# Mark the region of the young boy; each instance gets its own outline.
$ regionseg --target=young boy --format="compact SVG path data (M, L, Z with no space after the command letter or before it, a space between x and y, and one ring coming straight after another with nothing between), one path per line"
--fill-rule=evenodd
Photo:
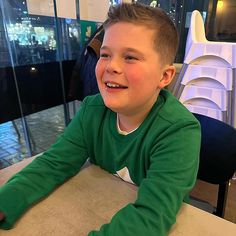
M130 236L156 236L166 235L176 219L176 215L182 203L195 183L198 167L200 144L200 129L197 121L170 93L162 88L170 83L175 73L175 69L172 64L176 53L178 38L174 25L168 17L162 10L137 4L122 4L110 9L107 19L104 24L105 33L99 60L96 67L96 75L100 94L85 98L80 110L63 134L50 149L13 177L0 190L0 209L3 219L0 224L2 228L9 229L21 214L32 204L42 198L67 179L76 174L87 159L111 173L139 186L138 194L135 203L129 204L123 208L112 218L110 223L103 225L99 231L91 231L88 236L119 236L123 235Z

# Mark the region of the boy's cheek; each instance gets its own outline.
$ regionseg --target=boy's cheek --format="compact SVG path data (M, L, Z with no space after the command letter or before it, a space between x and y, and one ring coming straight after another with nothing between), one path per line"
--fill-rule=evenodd
M97 80L100 80L101 78L102 70L103 70L100 62L98 60L95 70L95 72Z

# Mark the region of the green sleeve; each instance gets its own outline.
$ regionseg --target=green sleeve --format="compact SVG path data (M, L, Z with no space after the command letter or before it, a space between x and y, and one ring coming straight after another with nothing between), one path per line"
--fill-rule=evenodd
M200 128L197 122L182 122L172 125L157 138L150 153L150 165L147 171L146 178L142 180L138 192L137 198L134 204L129 204L116 213L109 224L103 225L99 231L91 231L88 236L119 236L123 235L128 236L142 236L146 235L151 236L162 236L167 235L171 227L176 221L176 216L184 200L195 183L198 169L200 145Z
M42 155L38 157L21 171L9 179L7 183L0 188L0 209L6 216L5 220L0 222L0 228L6 229L10 229L18 218L34 203L46 196L58 186L62 184L63 182L77 173L85 162L88 156L86 150L83 138L83 129L81 120L83 115L83 109L81 109L62 135L58 139L54 145L46 152Z

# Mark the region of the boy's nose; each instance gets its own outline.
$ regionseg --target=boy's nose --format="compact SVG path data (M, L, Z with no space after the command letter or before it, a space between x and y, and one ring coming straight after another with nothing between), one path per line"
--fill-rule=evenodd
M118 60L111 59L107 65L106 67L106 71L109 73L118 73L118 74L122 73L122 71L120 63L119 64Z

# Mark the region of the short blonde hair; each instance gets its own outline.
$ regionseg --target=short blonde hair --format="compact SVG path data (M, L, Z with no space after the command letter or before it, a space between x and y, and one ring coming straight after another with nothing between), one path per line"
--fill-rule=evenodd
M159 8L155 8L145 5L137 3L133 3L131 4L127 3L123 3L118 5L110 7L107 17L106 21L104 23L104 29L108 28L109 26L119 22L125 22L132 23L136 25L143 25L155 31L154 45L154 49L160 54L161 58L165 64L173 64L176 54L178 47L179 39L177 30L174 24L167 14L163 10Z

